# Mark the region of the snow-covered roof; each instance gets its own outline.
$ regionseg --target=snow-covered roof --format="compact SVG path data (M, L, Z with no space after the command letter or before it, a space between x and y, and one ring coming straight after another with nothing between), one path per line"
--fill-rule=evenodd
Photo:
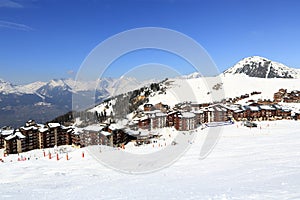
M137 120L141 121L149 119L149 117L148 116L144 116L137 119Z
M40 129L39 127L39 132L43 133L44 132L48 131L48 128L46 127L41 127Z
M208 111L213 112L215 110L211 107L207 109Z
M249 109L252 111L259 111L261 109L257 106L249 106Z
M269 105L261 105L260 107L259 105L260 109L267 110L275 110L275 108Z
M74 134L77 135L81 134L83 129L82 128L74 127Z
M171 115L177 113L179 111L172 111L170 112L169 112L166 114Z
M225 111L227 110L223 107L219 106L212 106L211 108L215 110L213 111L215 111L222 112L220 111ZM209 109L210 109L210 108L209 107Z
M16 136L17 135L13 134L8 136L4 139L6 140L10 140L16 137Z
M56 128L61 126L60 123L48 123L49 128Z
M195 110L197 111L194 111L192 112L196 114L200 114L204 113L203 110Z
M146 130L141 129L135 130L126 129L126 133L129 135L136 136L149 136L150 134L150 132Z
M149 115L150 114L154 114L162 111L158 110L153 110L151 111L144 111L144 114Z
M287 108L282 108L282 111L287 112L293 111L291 109Z
M71 126L63 126L62 124L61 128L65 130L70 129L74 128Z
M245 111L241 109L237 109L239 110L234 110L234 113L239 113Z
M195 114L190 112L185 112L181 113L182 117L185 118L191 118L195 117Z
M21 138L19 139L23 139L26 137L20 132L18 131L13 134L6 137L5 140L10 140L15 138L16 137Z
M128 125L134 125L138 124L138 121L134 120L132 121L130 121Z
M98 125L90 125L88 126L83 128L84 131L97 131L95 132L100 131L105 127Z
M272 105L277 109L282 109L282 107L281 106L276 104L277 105Z
M14 130L2 130L2 132L0 134L4 136L10 135L13 134Z
M26 137L20 132L15 132L15 135L20 138L23 139Z
M232 110L233 111L240 110L240 105L222 105L225 109Z
M243 106L240 108L244 111L248 109L250 107L248 106Z
M166 115L166 114L161 112L157 112L156 115L156 116L161 117L167 116Z
M283 110L281 111L288 112L292 111L292 109L285 107L280 108Z
M101 131L101 134L105 136L108 136L112 134L106 131Z
M113 123L115 124L110 124L109 129L111 130L115 130L122 129L125 127L119 124Z
M27 131L30 130L37 130L38 128L34 126L30 126L26 127L22 126L24 127L21 127L19 128Z

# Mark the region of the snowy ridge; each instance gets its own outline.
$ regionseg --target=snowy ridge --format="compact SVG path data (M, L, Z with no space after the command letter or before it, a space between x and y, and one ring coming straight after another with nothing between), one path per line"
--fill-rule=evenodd
M291 68L283 64L278 62L272 61L266 58L258 56L251 56L253 57L248 57L243 59L236 64L232 67L227 70L223 73L224 75L231 74L244 74L250 77L265 78L300 78L300 70L298 69Z
M195 72L188 75L184 75L180 77L182 78L187 79L192 79L204 77L198 72Z
M69 90L75 92L92 91L96 89L100 90L105 89L110 95L114 95L126 92L132 90L136 89L142 85L148 84L149 81L142 82L135 79L131 77L122 77L120 78L102 78L95 81L76 81L72 79L54 79L47 82L43 82L39 81L23 85L14 85L11 83L0 79L0 92L8 94L14 93L25 94L34 94L38 92L41 88L53 90L55 88L59 88L62 90Z
M105 99L120 92L125 92L141 87L144 83L130 79L124 76L121 80L112 78L102 78L95 81L77 81L70 79L54 79L48 82L36 82L24 85L14 85L6 81L0 80L0 100L2 111L0 114L1 121L0 122L0 126L10 125L14 127L21 126L22 122L28 120L28 118L32 118L38 121L43 122L49 121L72 110L72 95L76 95L81 98L90 98L97 103L101 102ZM93 92L94 96L89 95Z
M224 99L239 97L246 94L250 94L255 91L262 92L259 94L254 95L242 100L246 102L250 99L255 100L260 100L268 99L273 100L274 95L279 89L283 88L289 91L300 90L300 86L299 85L300 79L292 79L276 78L278 79L250 77L244 74L222 74L216 77L206 77L186 79L181 77L170 79L162 83L162 87L166 88L164 92L158 91L156 92L150 91L151 93L147 98L147 103L155 105L159 103L166 104L172 107L179 103L185 102L204 103L209 103L215 101L220 101ZM107 102L98 105L90 111L96 111L99 113L105 110L105 108L108 103ZM107 110L108 113L115 113L111 106ZM138 108L143 111L143 105ZM110 105L114 105L113 100Z
M0 92L3 93L17 93L18 91L15 87L15 86L8 82L1 79L0 80Z

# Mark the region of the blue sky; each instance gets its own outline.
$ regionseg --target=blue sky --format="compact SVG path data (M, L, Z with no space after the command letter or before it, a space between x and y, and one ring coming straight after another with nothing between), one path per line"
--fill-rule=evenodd
M120 32L139 27L162 27L172 29L184 33L195 40L204 47L222 72L244 57L259 55L285 64L291 67L300 68L300 42L299 38L300 32L300 1L294 0L179 0L96 0L92 1L78 0L0 0L0 67L1 71L0 78L16 84L28 83L36 80L47 81L54 78L63 78L74 77L84 59L94 47L109 37ZM181 75L193 72L192 68L176 57L162 53L147 51L143 51L131 56L120 58L105 75L115 77L120 76L133 67L144 63L155 62L173 66Z

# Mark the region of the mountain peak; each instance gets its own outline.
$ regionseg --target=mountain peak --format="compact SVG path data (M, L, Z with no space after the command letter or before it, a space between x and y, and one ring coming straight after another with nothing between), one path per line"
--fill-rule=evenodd
M224 75L229 74L241 74L246 75L250 77L265 78L300 78L300 70L298 69L291 68L281 63L269 60L269 59L259 56L251 56L253 57L248 57L241 60L236 64L232 67L227 70L223 73Z
M2 79L0 79L0 92L8 93L12 92L16 92L16 90L14 86L14 85L9 82L6 81Z

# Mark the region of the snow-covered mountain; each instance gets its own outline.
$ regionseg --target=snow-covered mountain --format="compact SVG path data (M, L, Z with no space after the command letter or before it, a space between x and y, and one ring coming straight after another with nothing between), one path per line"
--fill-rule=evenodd
M291 68L283 64L278 62L272 61L266 58L258 56L251 56L253 57L248 57L243 59L236 64L232 67L225 71L223 74L227 75L228 74L244 74L250 77L265 78L300 78L300 70L298 69Z
M0 93L17 93L18 91L14 85L4 80L0 79Z
M188 79L192 79L204 77L198 72L193 72L193 73L186 75L184 75L178 78Z
M91 93L96 95L92 97L96 104L111 96L115 95L139 88L142 85L147 84L147 82L140 82L133 78L123 77L119 79L115 78L102 78L95 81L76 81L72 79L54 79L48 82L40 82L40 81L24 85L15 85L4 80L0 80L0 126L5 125L20 126L30 118L36 119L37 121L44 122L50 120L71 110L72 110L72 95L75 94L84 97L89 96Z
M215 77L202 77L201 74L196 72L192 74L166 80L161 86L166 89L162 91L157 90L152 94L153 88L148 90L147 102L155 104L160 102L172 106L178 103L186 101L205 103L223 99L224 98L233 98L256 91L262 92L254 98L268 99L272 99L275 92L282 88L290 90L299 90L300 70L290 68L282 64L257 56L253 56L242 60L232 67L220 75ZM108 98L141 88L146 85L157 82L157 80L139 81L134 78L125 77L119 78L103 78L93 81L77 81L70 79L55 79L48 82L37 82L25 85L15 85L0 79L0 125L15 125L22 124L30 118L43 122L50 120L71 110L72 108L72 97L75 93L79 99L83 99L90 98L90 93L95 94L92 101L97 104ZM141 90L141 96L146 96L143 92L146 92Z
M127 105L127 110L131 111L142 110L145 103L154 105L160 103L166 104L173 108L176 104L185 102L204 103L219 102L223 100L238 98L242 96L248 96L248 97L240 99L239 103L245 103L249 100L273 100L274 94L282 88L286 89L289 91L300 90L300 86L299 85L300 79L294 78L264 78L250 77L244 74L223 74L213 77L197 77L193 78L195 74L185 76L168 79L159 83L159 89L157 90L150 87L142 88L139 90L130 92L122 95L115 98L111 98L109 102L104 102L89 111L93 112L97 111L99 113L106 111L108 113L116 113L120 110L124 110ZM141 103L137 100L140 96ZM138 104L133 104L138 102Z

